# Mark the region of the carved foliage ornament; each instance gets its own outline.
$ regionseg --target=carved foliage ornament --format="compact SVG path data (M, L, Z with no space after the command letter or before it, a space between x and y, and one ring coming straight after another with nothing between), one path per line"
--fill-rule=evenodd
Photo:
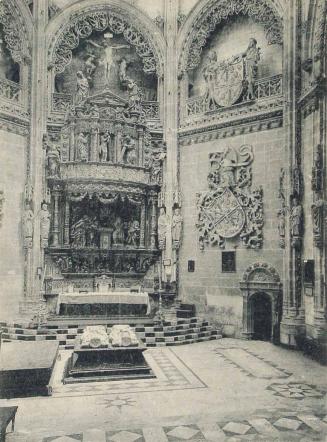
M317 22L314 34L313 53L314 57L314 61L321 59L325 48L326 28L327 3L326 0L319 0L317 6L316 14Z
M16 12L14 9L15 2L11 2L7 0L0 0L0 22L3 26L4 32L4 38L6 42L7 46L11 53L13 60L18 63L25 62L30 60L30 54L28 44L28 40L26 30L23 21L19 19L19 12Z
M119 13L110 10L110 12L101 10L103 11L89 11L81 13L72 17L68 26L61 35L54 47L53 55L49 57L52 61L49 67L54 67L56 73L62 73L67 65L72 61L72 50L78 47L80 40L90 36L93 31L104 31L108 28L114 34L122 34L128 43L134 46L138 55L140 56L143 62L143 70L147 73L153 73L157 71L159 65L155 50L150 40L146 37L137 29L133 26Z
M193 31L185 43L182 51L183 57L182 66L180 66L180 71L192 69L199 65L201 58L201 52L206 43L207 39L219 23L225 20L230 16L242 14L250 16L256 21L264 26L266 33L266 37L269 44L282 44L282 39L283 29L282 20L272 8L268 6L266 0L223 0L217 1L215 0L205 7L205 11L201 15L193 27Z
M243 282L247 283L252 282L269 282L280 283L280 278L278 273L275 268L270 265L266 263L254 263L253 265L249 266L246 270L243 275Z
M221 247L225 247L225 240L239 236L246 247L256 249L262 246L263 211L262 192L261 188L250 191L252 179L250 166L253 160L252 146L242 145L237 151L231 148L227 148L222 152L210 153L210 172L208 176L209 191L198 194L198 221L196 225L198 229L200 248L204 249L204 244L217 244Z

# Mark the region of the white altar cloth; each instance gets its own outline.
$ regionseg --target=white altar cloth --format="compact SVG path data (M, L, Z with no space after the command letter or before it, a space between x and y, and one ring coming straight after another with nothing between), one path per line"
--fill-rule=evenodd
M76 292L59 294L58 297L56 309L56 313L59 314L61 304L122 304L143 305L147 305L147 316L150 312L150 304L149 297L148 293L142 292L137 293L129 292L119 292L114 291L105 293L103 292L94 292L82 293Z

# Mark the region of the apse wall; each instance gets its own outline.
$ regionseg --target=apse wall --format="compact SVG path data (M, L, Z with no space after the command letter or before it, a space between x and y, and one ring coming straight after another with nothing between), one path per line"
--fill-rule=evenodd
M279 245L278 223L277 214L280 204L278 196L280 170L283 166L284 144L283 131L282 127L250 134L185 146L180 146L180 181L183 200L184 234L182 247L180 251L179 278L180 296L186 302L195 303L198 312L214 312L215 319L219 321L227 318L219 318L219 312L222 307L225 312L231 306L231 321L238 325L238 335L240 331L242 322L242 307L243 303L240 285L244 271L252 264L256 262L266 262L275 267L282 279L283 275L283 251ZM236 241L234 245L227 244L224 250L236 250L236 272L230 273L223 273L221 260L222 252L218 245L205 247L203 251L200 250L196 225L197 219L196 194L208 190L207 178L209 171L209 153L220 151L226 147L238 148L247 143L252 146L254 158L252 165L252 188L263 186L263 206L264 210L263 247L257 250L245 248L240 241ZM188 272L188 260L195 260L195 269L194 273Z
M0 232L0 318L13 318L17 317L19 307L19 303L22 299L23 293L24 260L23 253L21 228L22 218L22 204L25 180L26 167L25 163L26 147L26 140L23 136L0 130L0 137L1 141L0 152L0 169L2 172L0 176L0 188L4 193L4 199L2 211L2 226Z

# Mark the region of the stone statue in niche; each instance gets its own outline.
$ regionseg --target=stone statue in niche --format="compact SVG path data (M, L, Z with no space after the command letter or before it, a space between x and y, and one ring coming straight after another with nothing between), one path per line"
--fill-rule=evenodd
M48 177L59 177L60 175L60 146L53 143L50 143L46 137L45 141L46 155Z
M134 80L133 80L129 78L127 80L127 87L129 95L129 110L132 111L141 111L142 92Z
M75 98L75 104L79 104L85 100L89 95L89 91L90 87L88 79L85 77L83 72L79 70L76 74L77 80L77 86Z
M322 149L321 145L318 145L315 150L314 155L312 171L312 190L316 192L317 192L321 191L322 187L323 166L322 153Z
M172 244L174 249L179 249L181 244L183 221L180 208L176 207L173 214L172 219Z
M80 161L84 161L82 162L88 161L89 153L89 144L88 135L81 132L77 137L76 143L77 145L77 159Z
M71 232L72 246L77 248L90 247L96 247L95 240L95 234L98 227L97 223L95 219L91 219L86 215L85 215L72 225Z
M99 161L102 162L110 161L110 151L111 139L111 135L109 131L104 132L106 133L101 134L100 138L99 149Z
M169 223L169 218L166 214L165 208L161 206L158 219L158 247L161 251L166 249L166 236Z
M162 185L162 175L163 163L166 157L166 146L164 142L162 145L152 151L151 168L151 181L156 184L161 185Z
M126 58L123 57L120 63L119 68L119 77L120 81L123 85L126 84L127 78L128 80L127 73L127 62Z
M100 58L99 65L102 65L104 68L105 81L107 85L109 83L111 70L114 62L114 51L120 49L124 49L124 48L128 49L131 47L128 45L112 45L110 40L113 38L113 34L109 33L105 33L103 37L103 41L100 45L89 39L87 42L91 45L98 49L102 49L102 53L99 58Z
M317 247L321 247L323 244L323 221L324 213L325 201L321 199L317 199L312 205L311 208L312 212L313 234L314 242L316 246Z
M92 50L91 49L88 53L87 58L85 62L85 69L86 77L90 83L91 80L96 69L96 63L95 65L96 57L96 56Z
M51 219L50 213L48 209L48 204L44 201L41 206L40 217L40 234L41 248L45 248L48 247L49 243L50 221Z
M32 246L33 239L34 225L34 214L29 204L27 204L24 211L23 218L23 227L24 247L27 248L31 248Z
M283 248L285 247L285 216L286 208L282 208L277 211L278 220L278 225L279 239L280 247Z
M135 220L130 223L128 231L127 244L134 246L138 246L139 245L140 233L140 225L138 220Z
M129 135L125 136L122 143L121 158L121 162L132 165L136 165L137 161L136 147L136 143L134 139L130 136Z
M298 247L300 245L301 241L301 237L303 233L303 209L301 204L300 204L297 196L294 196L292 201L292 205L290 217L291 225L292 243L294 247Z
M124 232L124 227L122 219L119 217L117 217L114 223L113 239L113 243L116 245L120 245L124 244L125 235Z

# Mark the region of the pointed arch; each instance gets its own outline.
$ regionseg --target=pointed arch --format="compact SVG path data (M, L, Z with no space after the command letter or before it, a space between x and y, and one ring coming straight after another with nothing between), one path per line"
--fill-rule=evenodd
M178 42L179 73L195 68L200 62L202 51L208 38L219 23L231 16L239 14L249 15L265 27L267 40L271 44L277 43L282 44L283 36L283 7L280 0L201 0L193 9L184 23L179 33Z

